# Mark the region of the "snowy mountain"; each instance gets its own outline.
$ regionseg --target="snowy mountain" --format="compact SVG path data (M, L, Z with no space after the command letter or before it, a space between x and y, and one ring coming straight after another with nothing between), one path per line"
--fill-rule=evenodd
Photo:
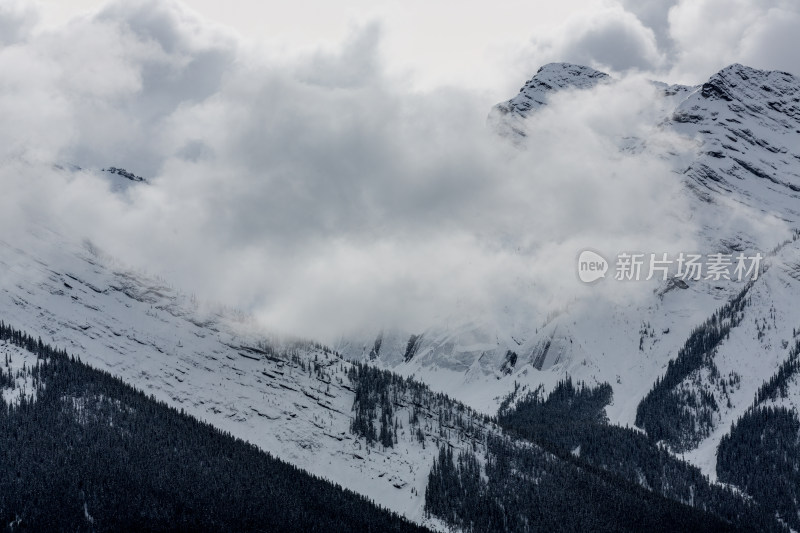
M611 81L610 76L589 67L565 63L550 63L540 68L532 79L528 80L520 90L518 95L506 102L498 104L491 110L488 119L489 124L499 134L508 137L512 140L521 141L520 137L525 137L525 121L541 107L547 105L549 96L559 91L591 89L601 83L607 83Z
M230 310L204 308L189 295L181 294L162 281L123 268L88 243L76 243L52 231L41 228L23 238L24 244L0 243L3 270L0 312L6 322L42 337L45 342L73 353L95 368L109 372L162 401L249 442L309 472L330 479L416 521L434 525L436 521L424 520L422 511L425 482L437 448L430 443L427 447L408 431L401 431L397 447L386 451L371 450L349 432L354 395L346 375L351 365L320 345L307 341L277 339L258 332L243 314ZM438 433L436 417L424 427L428 433ZM14 398L12 391L3 391L8 401Z
M430 531L376 506L367 497L353 493L277 459L257 447L190 416L178 408L157 401L128 384L4 323L0 323L0 354L3 364L0 380L4 403L0 415L3 467L0 471L0 514L6 531L145 531L310 531Z
M35 333L49 346L60 346L93 368L109 372L153 398L260 448L273 456L362 495L380 505L428 527L441 530L453 527L492 531L503 521L511 531L524 531L532 519L557 529L635 530L643 525L651 530L754 528L781 531L777 523L734 493L709 484L697 471L668 457L658 471L646 469L652 494L624 479L609 478L596 466L544 445L514 438L493 420L421 384L368 365L355 365L319 343L264 335L239 312L205 307L161 281L126 269L88 243L75 243L52 231L42 229L23 236L25 248L2 242L3 273L2 321ZM15 336L0 345L5 362L0 381L4 402L22 412L45 391L52 397L51 384L36 369L44 350ZM63 398L80 417L125 418L123 403L107 402L105 397L82 392ZM565 519L559 505L585 508ZM92 509L106 507L112 502L94 502ZM473 487L453 493L452 486ZM486 503L473 505L474 497Z
M652 127L675 134L694 146L690 160L644 138L620 139L619 152L655 151L670 164L698 229L692 237L703 253L774 255L765 260L763 275L750 286L741 281L694 279L680 287L671 282L642 284L643 301L596 309L587 301L567 302L540 323L525 326L486 328L472 323L444 327L434 324L426 331L385 333L360 339L344 339L336 348L350 359L369 361L405 375L411 375L489 414L514 387L551 390L565 375L589 383L610 383L613 389L613 400L606 410L611 422L625 426L636 425L639 405L696 329L745 289L747 305L728 336L713 348L714 371L708 364L683 376L677 388L709 389L717 402L709 429L698 432L690 447L675 446L709 475L715 477L715 451L721 437L751 404L756 390L777 368L794 342L793 328L800 328L795 302L800 294L797 271L799 244L792 229L800 227L800 81L789 73L758 70L733 64L694 87L651 82L661 100L655 104L663 111ZM524 150L527 129L552 96L571 91L587 91L600 86L614 88L615 79L590 68L565 63L544 65L515 97L492 108L488 125ZM773 224L765 231L762 223Z
M773 506L751 512L737 493L705 480L702 475L738 486L761 503L768 500L748 483L753 480L726 458L719 477L718 446L740 440L748 421L769 406L797 414L800 400L796 344L800 336L800 241L800 78L732 65L695 88L652 82L660 112L652 127L669 132L694 147L690 159L644 137L619 139L620 154L654 153L669 164L697 231L690 238L704 254L763 254L756 280L695 279L642 282L634 302L598 305L592 297L566 301L538 321L487 326L478 320L455 321L412 332L389 328L344 338L330 348L315 342L267 334L243 313L202 303L159 279L129 269L88 242L41 226L0 241L0 318L163 401L311 473L339 484L434 530L487 519L471 515L473 492L499 508L493 510L521 527L538 511L504 495L525 494L580 499L584 493L565 494L576 486L597 487L598 501L624 501L627 509L659 510L695 526L720 519L727 524L762 524ZM553 63L542 67L514 98L491 109L488 125L524 151L529 127L556 94L614 88L616 80L591 68ZM546 442L532 429L532 443L517 438L528 428L527 408L550 421L550 408L565 390L580 399L566 378L609 393L589 423L564 418L570 434L557 442ZM595 432L648 450L630 462L588 449L586 438ZM2 391L6 404L36 395L36 383L18 367L30 356L8 349L15 357L6 366L19 377ZM151 185L134 173L112 167L102 174L117 192ZM601 508L575 518L584 529L609 518ZM445 497L451 484L475 489L450 496L461 505L454 511ZM655 456L665 474L653 475L644 465ZM641 507L653 491L659 497L651 507ZM700 470L674 460L680 454ZM797 516L780 518L795 527ZM501 406L506 416L493 420Z

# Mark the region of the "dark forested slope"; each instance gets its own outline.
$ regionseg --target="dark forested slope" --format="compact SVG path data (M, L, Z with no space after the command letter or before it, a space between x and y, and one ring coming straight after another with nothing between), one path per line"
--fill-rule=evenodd
M360 496L302 472L244 442L158 402L118 380L1 323L0 342L8 348L10 344L36 354L36 364L12 372L7 363L0 373L0 390L16 387L21 376L34 385L35 401L28 392L10 405L0 401L0 519L4 529L18 531L165 531L169 530L228 531L424 531L394 514L378 508Z

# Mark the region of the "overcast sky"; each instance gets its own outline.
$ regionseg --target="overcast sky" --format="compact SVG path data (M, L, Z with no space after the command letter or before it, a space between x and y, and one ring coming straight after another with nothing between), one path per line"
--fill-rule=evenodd
M327 339L353 329L394 325L416 330L452 314L480 314L487 321L527 320L580 293L570 268L580 247L674 250L692 246L677 180L657 154L620 155L614 144L622 137L644 136L676 153L692 151L691 144L656 129L658 104L647 78L699 83L730 62L800 72L798 2L742 0L627 1L495 2L478 7L464 2L293 2L121 1L104 4L93 0L40 2L0 0L0 181L0 222L7 231L30 223L50 224L77 239L89 238L127 264L165 276L187 291L253 312L266 326ZM543 62L574 61L605 69L622 80L616 85L554 99L530 127L531 149L519 151L487 131L485 119L491 105L512 96ZM91 173L54 173L53 163L72 163L88 169L120 165L151 181L120 195Z
M223 25L250 42L263 44L266 53L280 55L319 48L334 49L356 27L377 21L381 28L380 49L382 63L389 73L407 75L415 87L427 88L444 84L491 90L495 97L516 86L546 61L569 61L620 70L635 69L653 72L674 82L697 84L713 72L735 61L759 68L800 71L799 37L795 29L800 23L800 4L795 0L591 0L497 0L489 2L402 0L343 0L336 2L305 0L282 2L255 0L184 0L184 4L211 23ZM102 8L105 0L41 0L43 25L55 26L77 15Z

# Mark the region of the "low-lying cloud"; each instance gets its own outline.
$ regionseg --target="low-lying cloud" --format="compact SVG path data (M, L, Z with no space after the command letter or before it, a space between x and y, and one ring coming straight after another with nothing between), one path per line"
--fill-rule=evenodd
M650 151L619 152L620 139L647 136L652 144L668 144L673 152L691 152L695 146L656 128L658 109L653 85L636 76L597 90L557 96L530 124L527 150L519 150L487 130L485 101L466 90L448 89L413 93L381 71L377 47L381 30L376 24L357 30L336 54L315 53L290 64L270 62L235 37L205 23L171 2L115 2L97 14L46 32L31 33L26 17L0 17L3 25L15 20L15 40L0 47L0 113L0 171L3 232L22 234L31 223L51 226L76 240L87 238L129 265L165 276L178 286L203 297L249 310L269 328L327 339L358 329L388 325L416 330L450 317L478 317L487 324L534 319L584 293L573 272L576 255L581 248L664 250L691 249L694 243L678 179L666 161ZM88 169L117 165L146 177L150 183L115 193L97 173L54 171L53 164L75 164Z

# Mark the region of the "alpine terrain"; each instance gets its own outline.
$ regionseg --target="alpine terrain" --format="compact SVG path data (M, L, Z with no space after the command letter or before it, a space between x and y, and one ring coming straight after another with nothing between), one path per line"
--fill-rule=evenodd
M237 531L277 530L640 531L800 531L800 222L800 78L786 72L760 71L735 63L696 87L650 82L655 117L649 126L689 146L689 155L647 137L621 136L614 148L622 158L647 152L668 165L696 232L689 237L700 254L731 258L760 258L746 277L682 276L673 263L667 276L639 282L637 299L623 302L593 298L593 289L615 283L614 250L599 250L610 262L607 277L578 297L525 320L487 326L475 318L431 324L418 332L392 326L326 343L267 332L245 313L201 302L160 278L131 269L90 242L57 228L40 226L0 239L0 387L5 408L0 410L0 519L7 530L215 529ZM600 88L612 91L620 81L589 67L555 62L542 67L514 97L491 108L486 125L518 151L530 150L530 128L553 101ZM86 172L110 182L115 194L153 185L133 169L88 169L55 163L52 171L65 179Z

